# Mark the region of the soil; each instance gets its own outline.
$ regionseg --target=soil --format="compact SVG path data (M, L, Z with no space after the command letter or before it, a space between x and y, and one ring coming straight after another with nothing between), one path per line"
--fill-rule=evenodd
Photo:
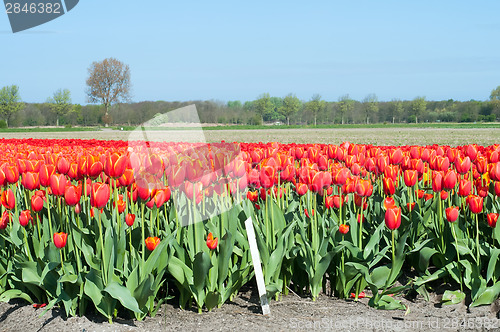
M85 332L102 331L246 331L268 330L273 331L305 330L366 331L499 331L500 327L500 300L493 304L469 309L463 304L444 306L439 305L439 295L433 295L428 303L418 296L412 300L400 298L408 309L391 311L377 310L369 307L367 297L358 302L322 295L314 302L309 298L305 298L292 294L275 301L270 301L271 314L267 316L262 315L256 291L248 290L239 294L235 299L212 311L199 314L195 311L179 309L175 302L164 304L155 317L149 317L142 321L118 318L111 325L99 315L65 318L63 311L57 308L48 311L44 316L40 316L44 309L36 309L24 302L14 301L7 303L0 303L0 331L80 331Z

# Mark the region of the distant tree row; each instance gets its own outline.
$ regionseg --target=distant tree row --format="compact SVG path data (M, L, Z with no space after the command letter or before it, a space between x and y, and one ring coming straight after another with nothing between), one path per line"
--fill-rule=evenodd
M17 85L0 88L0 117L6 126L18 126L76 125L89 126L110 124L135 126L175 109L192 104L196 105L201 123L257 125L264 123L280 123L294 125L384 123L459 122L474 122L478 121L491 122L500 120L500 87L492 91L489 101L455 101L451 99L443 101L429 101L422 97L417 97L411 100L378 101L376 94L370 94L360 101L355 100L346 95L342 96L336 101L326 101L316 94L307 101L300 100L293 93L283 97L270 96L267 92L252 101L234 101L224 102L215 100L197 101L154 101L119 103L111 105L84 105L72 104L69 89L59 89L43 103L23 103Z

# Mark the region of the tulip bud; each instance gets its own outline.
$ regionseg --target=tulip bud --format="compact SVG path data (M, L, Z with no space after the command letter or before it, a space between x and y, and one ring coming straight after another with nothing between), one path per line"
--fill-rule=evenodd
M445 212L447 220L452 223L456 221L459 215L459 208L454 206L453 206L445 209Z
M66 246L68 234L63 232L58 232L60 233L54 233L53 238L54 243L56 247L60 249Z
M399 207L393 207L388 209L387 208L385 215L385 221L386 225L390 230L394 230L399 228L401 224L401 208Z

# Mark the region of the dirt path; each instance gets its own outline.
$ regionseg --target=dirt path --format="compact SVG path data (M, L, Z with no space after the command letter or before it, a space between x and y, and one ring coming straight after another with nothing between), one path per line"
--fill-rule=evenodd
M430 303L419 299L415 301L402 300L404 304L409 308L408 312L376 310L367 305L367 298L357 302L350 300L342 300L322 295L316 302L293 295L286 296L280 301L271 301L271 316L261 316L257 295L249 291L241 294L232 302L226 303L219 309L199 314L193 311L180 310L173 304L165 304L159 311L156 317L140 321L117 319L112 325L98 316L65 318L58 309L51 310L43 317L38 316L43 311L18 302L0 303L0 331L142 331L265 331L301 331L308 330L337 331L500 331L500 321L498 314L500 303L467 310L466 306L462 304L441 307L435 297Z

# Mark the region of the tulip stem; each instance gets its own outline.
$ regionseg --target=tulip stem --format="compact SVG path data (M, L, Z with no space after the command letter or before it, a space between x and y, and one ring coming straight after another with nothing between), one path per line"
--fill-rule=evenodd
M478 216L479 215L475 214L476 224L476 240L477 258L477 263L480 268L480 255L479 238L479 229Z
M142 201L141 208L141 223L142 241L142 263L144 263L145 257L145 229L144 210L144 205L145 205Z
M59 249L60 255L61 265L61 269L63 274L65 273L64 270L64 261L62 251L64 249L60 248L62 249Z
M98 224L100 236L101 253L102 255L103 270L102 272L104 283L107 284L107 272L105 255L104 250L103 237L102 228L101 217L101 213L99 209L98 210Z
M457 267L459 274L460 285L460 289L463 293L462 277L460 265L460 258L458 244L458 240L456 234L455 228L453 223L452 222L451 227L453 236L456 244L457 260Z

